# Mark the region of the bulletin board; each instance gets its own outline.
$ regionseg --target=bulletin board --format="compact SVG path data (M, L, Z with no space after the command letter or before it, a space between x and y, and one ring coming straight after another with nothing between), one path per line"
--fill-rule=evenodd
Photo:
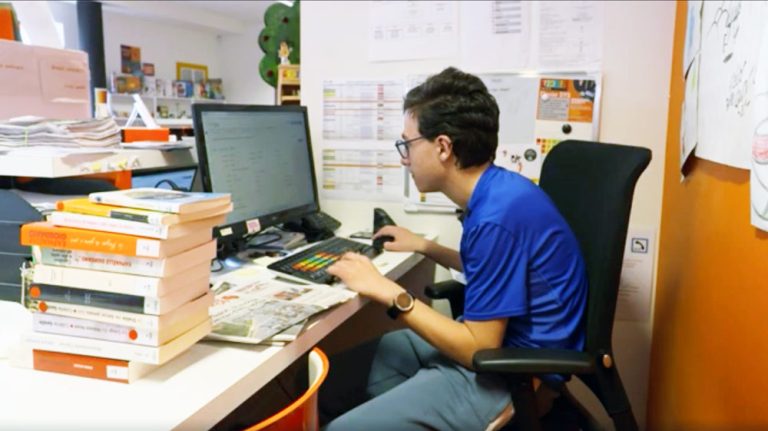
M478 74L498 103L500 111L499 143L495 163L538 182L543 160L548 152L559 142L568 139L597 140L599 127L601 76L598 72L558 73L536 74L502 73ZM405 210L409 212L455 212L456 206L441 193L420 193L408 172L404 168L404 196ZM408 78L409 88L421 83L427 77Z

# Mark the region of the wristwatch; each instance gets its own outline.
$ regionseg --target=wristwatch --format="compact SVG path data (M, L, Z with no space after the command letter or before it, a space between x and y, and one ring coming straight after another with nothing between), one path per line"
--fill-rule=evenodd
M406 313L412 310L415 304L415 297L406 291L403 291L396 296L393 301L392 305L387 309L387 313L390 318L395 319L402 313Z

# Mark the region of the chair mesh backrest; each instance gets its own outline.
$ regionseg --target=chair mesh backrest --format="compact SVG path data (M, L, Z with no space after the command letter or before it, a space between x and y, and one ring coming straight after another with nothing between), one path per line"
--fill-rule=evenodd
M574 232L580 244L585 261L590 285L586 318L587 336L585 350L590 352L611 351L611 338L626 237L634 189L640 175L651 161L651 151L645 148L581 141L568 140L557 144L545 158L540 179L540 186L551 198Z

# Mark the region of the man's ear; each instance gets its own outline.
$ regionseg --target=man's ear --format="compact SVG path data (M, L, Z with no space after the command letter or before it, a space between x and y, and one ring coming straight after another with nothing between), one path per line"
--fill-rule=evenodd
M440 161L444 162L449 160L453 154L453 144L451 139L446 135L439 135L436 139L436 147L440 160Z

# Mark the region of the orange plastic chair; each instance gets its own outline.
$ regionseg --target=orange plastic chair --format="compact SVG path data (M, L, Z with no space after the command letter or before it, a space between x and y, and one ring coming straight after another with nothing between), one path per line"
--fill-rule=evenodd
M305 430L314 431L319 429L319 419L317 403L318 392L321 385L327 377L329 366L328 357L318 348L314 348L309 355L309 387L305 393L292 403L276 414L249 428L245 431L286 431Z

